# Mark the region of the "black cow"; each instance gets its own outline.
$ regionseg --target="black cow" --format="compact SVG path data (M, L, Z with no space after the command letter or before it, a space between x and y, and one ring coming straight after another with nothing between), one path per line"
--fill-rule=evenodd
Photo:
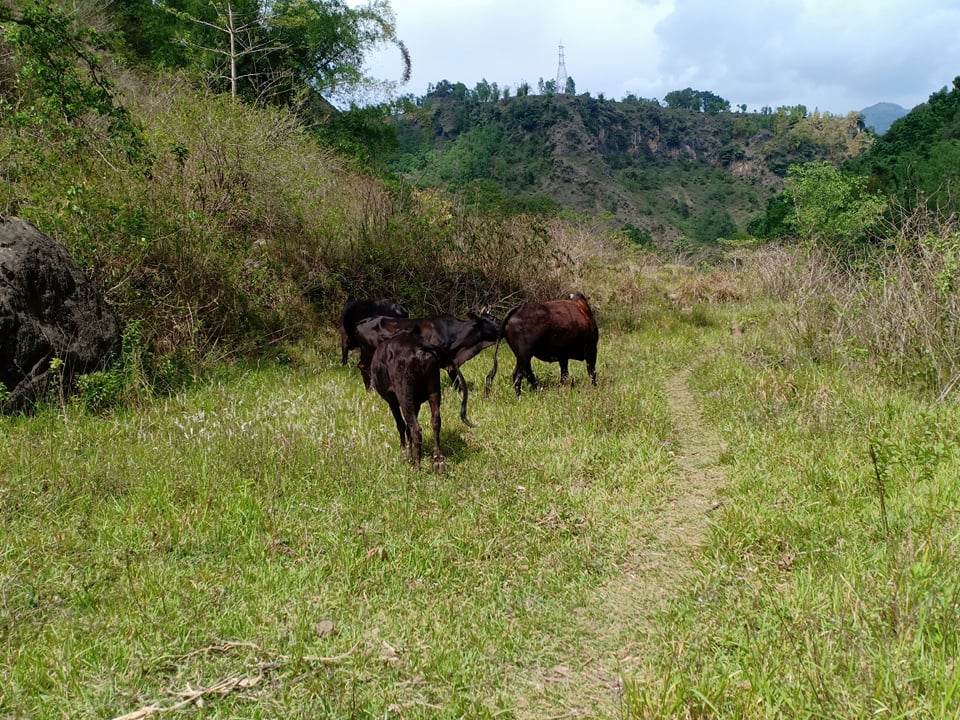
M434 439L434 470L442 473L445 468L444 458L440 451L441 420L440 411L441 398L440 369L445 368L457 376L462 393L460 416L465 425L472 426L466 415L468 395L467 385L453 359L444 349L427 343L415 333L403 332L385 339L373 353L370 365L370 373L373 386L389 405L395 420L404 457L419 469L422 450L422 433L418 418L420 406L429 401Z
M370 363L374 352L385 339L402 332L416 332L426 344L439 346L450 355L457 368L483 350L496 342L500 331L500 321L488 312L468 313L469 320L462 320L452 315L413 319L407 318L376 317L368 319L358 325L355 332L355 340L360 349L360 360L358 365L366 387L370 389ZM451 379L456 383L455 374L450 372Z
M389 299L365 300L358 300L352 297L347 298L338 326L338 330L341 338L342 366L347 363L349 350L358 347L355 337L356 325L369 318L379 316L385 316L401 318L409 318L409 313L405 307Z
M522 304L510 310L504 319L495 349L493 366L486 379L485 392L489 393L490 387L497 370L497 353L501 339L505 338L516 356L517 361L513 376L514 390L520 396L522 377L526 377L532 389L537 389L537 380L531 368L531 358L536 358L545 362L558 362L560 366L560 381L562 386L568 376L568 360L585 360L588 374L596 386L596 361L598 337L598 328L586 296L579 292L570 295L570 299Z

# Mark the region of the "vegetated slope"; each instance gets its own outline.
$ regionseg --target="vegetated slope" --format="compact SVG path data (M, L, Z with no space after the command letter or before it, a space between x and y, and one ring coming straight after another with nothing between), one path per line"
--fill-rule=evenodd
M511 212L564 208L593 215L607 215L637 241L668 247L681 237L700 245L735 236L780 188L789 165L814 160L840 161L859 155L870 142L855 113L843 118L815 113L808 117L801 108L782 108L775 112L709 114L663 107L652 101L605 101L585 95L540 95L509 98L488 103L428 95L419 107L394 118L402 150L391 166L414 184L461 192L468 202Z
M870 176L871 185L885 194L895 196L899 204L908 209L925 205L946 217L960 209L955 190L960 178L960 78L953 79L951 89L945 87L931 94L927 102L917 106L906 115L893 123L887 132L874 143L869 150L849 164L850 169Z

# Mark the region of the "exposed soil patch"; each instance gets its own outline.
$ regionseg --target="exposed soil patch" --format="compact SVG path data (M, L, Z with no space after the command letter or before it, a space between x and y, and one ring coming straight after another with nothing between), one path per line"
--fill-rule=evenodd
M605 718L622 717L620 676L628 676L642 681L643 660L663 638L654 625L691 570L692 559L708 535L711 513L719 507L718 491L726 479L718 463L723 449L720 439L703 420L688 382L691 369L686 367L669 378L663 387L676 428L673 440L677 475L674 489L643 528L638 527L637 543L618 578L598 591L587 609L571 621L581 624L584 639L579 648L572 648L568 663L544 671L527 694L531 707L518 708L518 717L557 718Z

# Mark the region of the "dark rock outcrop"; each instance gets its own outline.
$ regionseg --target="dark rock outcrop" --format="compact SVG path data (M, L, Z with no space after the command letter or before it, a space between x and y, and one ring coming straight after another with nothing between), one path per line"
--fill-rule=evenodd
M0 380L6 388L5 398L0 408L4 413L28 410L57 381L68 392L75 376L101 369L120 345L119 323L100 292L96 289L64 247L24 220L13 217L0 217ZM57 370L50 369L53 359L59 359Z

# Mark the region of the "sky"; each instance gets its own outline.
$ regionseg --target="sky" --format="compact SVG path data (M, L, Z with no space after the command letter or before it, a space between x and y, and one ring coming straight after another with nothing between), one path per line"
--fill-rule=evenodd
M618 101L628 94L662 100L669 91L687 88L717 94L736 107L746 103L749 110L799 105L840 115L886 101L911 109L960 75L960 0L388 0L396 16L397 35L405 44L412 58L412 78L396 92L421 96L437 81L462 82L472 89L482 80L513 88L525 80L535 93L540 79L557 79L561 44L566 74L574 80L576 92ZM401 59L395 47L371 55L367 70L380 80L400 80ZM363 4L362 0L347 0L351 6Z

